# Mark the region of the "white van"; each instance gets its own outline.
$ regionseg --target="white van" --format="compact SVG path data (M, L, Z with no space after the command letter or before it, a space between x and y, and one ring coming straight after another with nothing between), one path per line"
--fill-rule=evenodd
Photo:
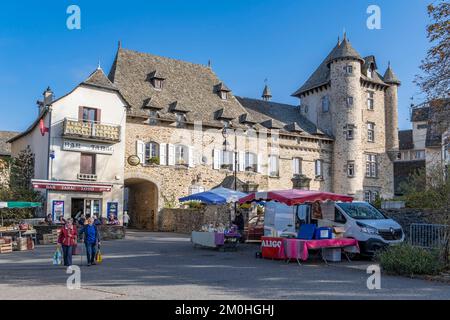
M369 203L356 201L351 203L337 202L331 202L321 203L323 219L318 221L318 226L332 226L341 227L345 230L344 237L351 238L358 240L360 248L362 254L372 255L376 251L391 244L396 244L404 241L404 233L401 226L395 221L387 217L381 212ZM309 204L295 206L291 207L278 202L267 202L265 212L265 235L296 235L301 224L307 223L311 223L311 208Z

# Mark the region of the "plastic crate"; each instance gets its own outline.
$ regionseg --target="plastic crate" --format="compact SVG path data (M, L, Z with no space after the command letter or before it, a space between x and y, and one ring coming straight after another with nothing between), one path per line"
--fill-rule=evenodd
M321 228L316 228L315 233L315 239L319 240L324 239L331 239L332 237L332 228L324 227L319 227Z

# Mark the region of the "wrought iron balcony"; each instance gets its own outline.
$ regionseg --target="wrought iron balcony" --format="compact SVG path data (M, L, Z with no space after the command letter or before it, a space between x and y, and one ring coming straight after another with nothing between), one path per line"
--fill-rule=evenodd
M94 121L87 121L65 118L63 125L63 136L83 140L96 141L113 143L120 142L121 126L117 125L96 122Z

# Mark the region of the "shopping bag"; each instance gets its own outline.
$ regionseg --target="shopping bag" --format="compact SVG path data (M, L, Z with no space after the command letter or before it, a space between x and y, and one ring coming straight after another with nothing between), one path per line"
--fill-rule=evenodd
M59 248L57 248L54 253L53 258L53 265L61 265L62 263L62 256L61 252Z
M80 255L81 253L81 249L76 243L73 247L72 252L73 255Z
M95 260L97 264L103 263L102 262L102 255L100 251L100 249L96 254Z

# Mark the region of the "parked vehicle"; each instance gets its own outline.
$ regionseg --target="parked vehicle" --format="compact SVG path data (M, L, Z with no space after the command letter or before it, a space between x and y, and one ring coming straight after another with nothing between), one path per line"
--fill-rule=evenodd
M383 248L389 245L396 244L403 242L405 238L402 227L395 221L389 218L376 208L367 202L355 202L347 203L337 202L335 205L335 214L334 221L335 225L345 227L345 237L352 238L358 240L361 252L367 254L372 255L378 250Z
M264 234L264 215L259 215L254 217L249 220L247 225L244 230L244 233L246 241L261 241L261 238Z
M322 208L329 207L327 210L323 210L325 216L319 222L319 226L334 225L332 226L341 227L345 230L344 237L358 240L362 255L373 255L376 251L389 245L396 244L403 242L405 237L401 226L393 220L387 217L380 211L370 204L366 202L335 202L330 204L322 204ZM265 235L270 236L275 232L279 235L291 236L297 234L300 224L311 223L311 208L310 204L304 204L293 206L288 206L282 203L270 202L266 206Z

